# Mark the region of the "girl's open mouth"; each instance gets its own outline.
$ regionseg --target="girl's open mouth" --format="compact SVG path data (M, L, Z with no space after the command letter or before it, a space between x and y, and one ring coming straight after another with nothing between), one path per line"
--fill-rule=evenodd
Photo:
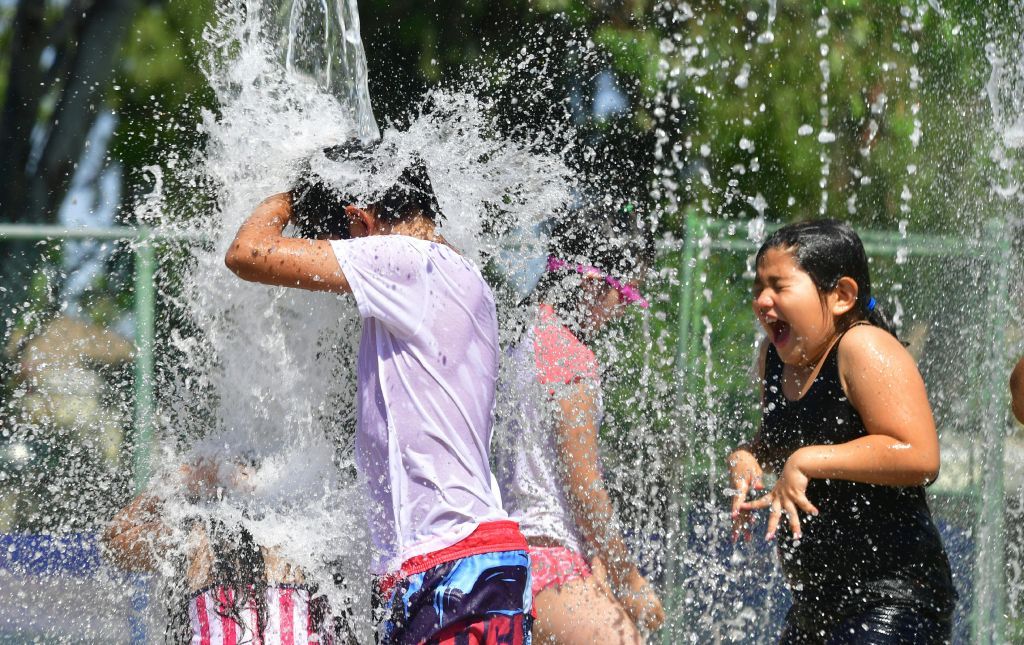
M769 324L772 342L777 348L786 344L791 336L791 329L788 323L780 320Z

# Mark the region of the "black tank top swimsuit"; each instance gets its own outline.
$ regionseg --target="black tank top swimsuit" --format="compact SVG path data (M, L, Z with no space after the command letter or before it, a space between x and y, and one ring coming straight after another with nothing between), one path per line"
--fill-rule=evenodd
M839 480L811 479L806 496L820 510L817 518L800 512L802 539L795 544L785 518L781 521L777 538L781 565L795 600L788 620L806 628L821 626L872 607L890 605L906 608L940 618L949 618L956 599L948 561L927 505L924 488L882 486ZM765 368L762 424L759 441L760 457L773 472L780 474L787 458L798 448L811 445L841 444L868 434L858 413L849 402L839 381L837 341L826 358L818 375L801 400L786 400L782 386L783 364L773 345L769 345Z

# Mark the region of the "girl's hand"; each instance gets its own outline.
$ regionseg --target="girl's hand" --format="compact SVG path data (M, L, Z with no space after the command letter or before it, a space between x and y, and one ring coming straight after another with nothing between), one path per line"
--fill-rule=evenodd
M815 516L819 510L806 498L806 491L809 480L801 464L802 450L797 450L788 459L772 491L755 501L742 503L740 509L747 512L770 507L770 512L766 536L766 540L773 540L783 513L787 515L794 540L800 539L802 534L798 513L798 509Z
M659 629L665 620L665 613L660 599L648 581L638 573L630 583L629 590L619 595L618 599L626 611L640 629L650 633Z
M751 516L750 511L742 509L750 491L763 489L762 477L763 473L760 465L756 458L749 450L742 448L733 452L727 460L730 468L731 482L734 495L732 504L733 542L737 540L741 531L744 531L748 540L750 535L749 528Z
M660 599L651 585L638 571L634 571L627 584L627 588L617 591L616 598L636 625L642 630L649 633L658 630L664 622L665 616L663 607Z

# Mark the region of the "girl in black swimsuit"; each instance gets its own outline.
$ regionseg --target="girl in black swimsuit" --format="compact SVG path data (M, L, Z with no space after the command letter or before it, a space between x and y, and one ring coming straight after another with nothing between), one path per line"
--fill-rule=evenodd
M784 227L769 237L757 254L753 309L768 336L760 357L763 386L761 430L753 441L735 451L729 459L735 494L733 505L734 532L744 531L753 510L770 508L766 539L778 538L778 555L794 599L781 639L782 643L947 643L951 637L951 618L956 598L947 558L927 506L924 487L936 478L940 467L938 440L922 377L873 299L867 261L861 240L849 226L835 221L814 221ZM762 468L779 476L772 490L752 502L747 494L761 488Z

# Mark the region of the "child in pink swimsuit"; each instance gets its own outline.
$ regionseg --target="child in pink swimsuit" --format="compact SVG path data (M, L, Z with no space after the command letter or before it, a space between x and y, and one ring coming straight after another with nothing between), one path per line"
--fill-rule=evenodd
M499 389L498 415L503 435L497 446L499 479L505 507L519 524L530 546L536 613L534 631L542 642L642 642L639 629L655 630L663 619L660 601L631 559L616 525L613 510L602 480L596 438L602 415L599 364L588 344L607 322L620 316L627 305L646 307L647 303L627 279L640 273L651 252L630 222L635 216L631 208L612 216L598 208L574 213L556 225L545 272L533 294L534 318L510 352Z

